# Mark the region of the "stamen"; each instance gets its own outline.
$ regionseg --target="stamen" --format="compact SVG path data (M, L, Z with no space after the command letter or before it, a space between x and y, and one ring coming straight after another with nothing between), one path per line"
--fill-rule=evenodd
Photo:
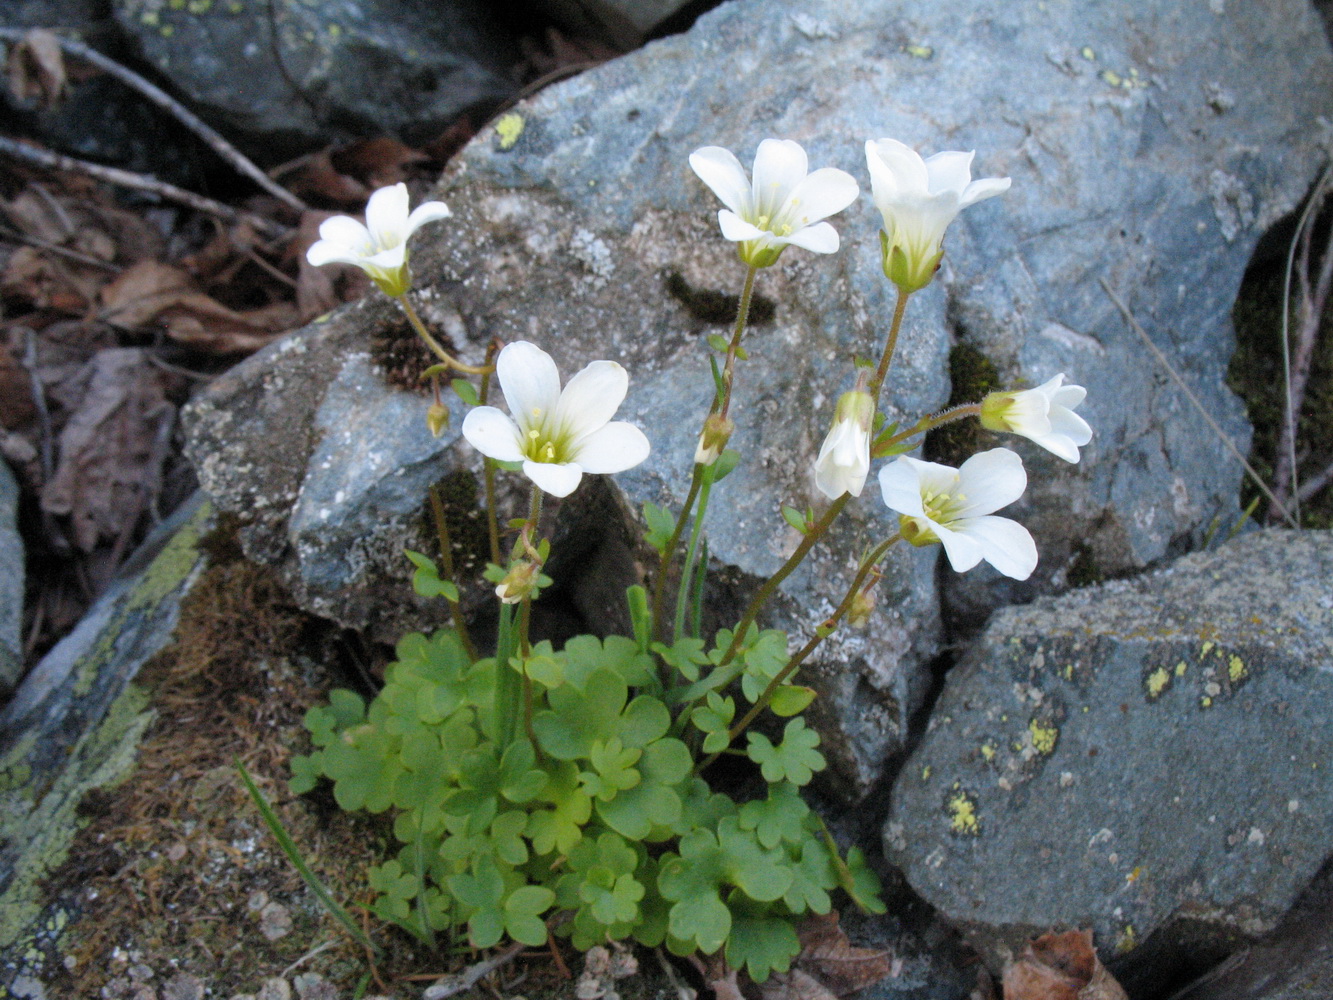
M539 431L535 428L528 431L527 435L531 441L535 442L539 439L540 435Z
M548 441L541 451L542 460L549 463L554 461L555 457L555 450L553 444Z

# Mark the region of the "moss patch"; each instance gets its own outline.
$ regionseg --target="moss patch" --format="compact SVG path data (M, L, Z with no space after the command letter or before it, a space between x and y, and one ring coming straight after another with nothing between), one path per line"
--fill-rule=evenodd
M981 352L967 344L958 344L949 351L949 366L951 389L947 407L979 402L988 393L1001 388L999 374L994 364ZM925 438L924 452L927 459L956 467L985 447L995 436L974 419L962 419L931 431Z

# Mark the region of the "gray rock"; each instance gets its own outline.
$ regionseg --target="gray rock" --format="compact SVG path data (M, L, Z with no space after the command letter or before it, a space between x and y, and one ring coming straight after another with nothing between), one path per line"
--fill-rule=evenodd
M557 24L571 33L592 35L614 46L627 50L641 45L646 36L687 5L687 0L538 0L536 7Z
M862 141L891 134L924 148L979 148L978 175L1012 175L1012 192L969 210L952 229L942 279L915 299L887 396L894 416L934 411L948 399L945 358L952 343L967 343L990 357L1008 380L1037 383L1062 370L1091 390L1086 411L1098 435L1073 468L1020 441L1034 485L1013 514L1032 526L1044 556L1035 580L1019 587L983 571L951 582L953 610L984 616L994 605L1063 586L1080 560L1102 573L1134 571L1194 544L1216 517L1234 516L1239 476L1159 371L1099 285L1103 276L1120 292L1242 448L1249 431L1222 378L1231 350L1230 307L1255 240L1303 194L1321 157L1308 123L1332 105L1333 60L1306 0L1272 6L1133 4L1131 12L1007 5L979 16L973 5L736 0L703 16L693 28L541 93L470 144L436 193L455 209L454 221L420 233L413 254L421 296L464 354L476 358L488 337L533 339L554 353L566 374L598 356L622 360L633 376L626 412L648 430L655 452L646 465L618 479L626 507L681 500L707 387L704 334L725 330L725 312L708 299L737 293L742 271L715 228L716 202L686 167L688 152L704 144L730 145L746 161L767 134L800 139L815 165L837 165L864 177ZM776 510L817 500L809 470L854 354L874 354L894 303L879 269L878 216L866 198L836 221L845 249L830 259L791 250L757 285L772 318L755 324L738 384L736 443L747 460L719 491L709 512L719 622L779 564L796 541ZM191 432L205 487L231 510L243 494L256 503L246 551L279 565L301 600L348 624L384 605L381 555L401 547L408 511L371 497L420 494L422 451L374 447L384 465L339 469L341 446L317 446L318 430L284 455L271 454L278 426L232 410L216 390L202 398ZM848 787L864 792L903 743L906 720L919 705L939 636L933 550L894 553L880 612L868 632L837 637L811 669L825 695L819 708L842 722L825 730ZM786 586L771 621L805 632L830 610L859 546L892 530L872 483L832 542ZM366 407L293 413L294 426L383 427L364 361L318 360L320 387L356 383ZM326 496L336 480L350 511L379 511L370 537L360 512L345 529L301 492ZM256 359L233 376L257 386L269 361ZM299 341L323 357L322 333L310 328ZM1235 94L1223 111L1208 96L1223 84ZM279 459L291 468L255 477ZM387 314L367 305L366 323Z
M22 618L24 595L24 548L17 521L19 496L18 484L7 464L0 458L0 696L17 685L22 675Z
M0 714L0 954L14 958L0 964L0 992L26 978L35 982L48 959L58 960L61 937L72 916L61 901L46 899L42 881L60 866L79 827L78 805L89 790L114 784L130 773L137 743L152 718L145 693L130 683L142 665L170 642L181 600L196 577L202 558L196 542L210 528L211 508L197 499L177 511L151 535L77 627L33 668Z
M1187 940L1192 954L1217 956L1272 929L1333 850L1333 789L1324 773L1333 754L1333 671L1333 533L1252 532L1135 581L1108 584L1000 612L948 679L923 741L896 780L884 842L888 856L921 895L967 935L995 968L1027 938L1050 928L1091 927L1106 960L1132 952L1114 969L1130 987L1151 956Z
M1171 1000L1305 1000L1333 996L1333 869L1326 869L1272 934L1253 947L1243 949L1181 992L1172 996Z
M432 139L464 112L489 110L515 91L507 72L513 61L511 42L484 5L471 0L388 2L384 0L345 0L336 4L313 4L287 0L249 4L234 0L192 0L188 4L158 0L114 0L115 15L144 58L193 103L200 114L266 163L325 145L330 140L388 133L410 142Z

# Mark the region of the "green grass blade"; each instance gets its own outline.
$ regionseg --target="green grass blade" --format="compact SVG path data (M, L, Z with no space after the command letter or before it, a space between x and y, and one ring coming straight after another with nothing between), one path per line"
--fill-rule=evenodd
M277 815L265 799L240 760L236 758L235 763L244 784L266 824L286 856L295 869L328 912L337 919L354 939L377 956L381 954L380 949L369 939L344 907L335 900L327 888L306 863L295 843L285 829Z

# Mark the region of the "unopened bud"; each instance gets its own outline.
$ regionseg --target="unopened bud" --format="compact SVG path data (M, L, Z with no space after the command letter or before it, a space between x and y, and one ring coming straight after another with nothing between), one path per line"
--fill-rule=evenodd
M427 411L426 422L431 434L438 439L450 425L450 413L447 407L438 402L431 405Z
M540 569L539 563L524 560L513 565L495 590L496 595L504 604L517 604L532 593L538 578Z
M715 413L707 418L700 436L694 460L696 465L710 466L716 461L726 446L734 429L734 422L722 415Z
M873 591L860 590L853 598L851 605L847 613L848 624L856 628L862 628L867 625L871 614L875 609L876 601Z

